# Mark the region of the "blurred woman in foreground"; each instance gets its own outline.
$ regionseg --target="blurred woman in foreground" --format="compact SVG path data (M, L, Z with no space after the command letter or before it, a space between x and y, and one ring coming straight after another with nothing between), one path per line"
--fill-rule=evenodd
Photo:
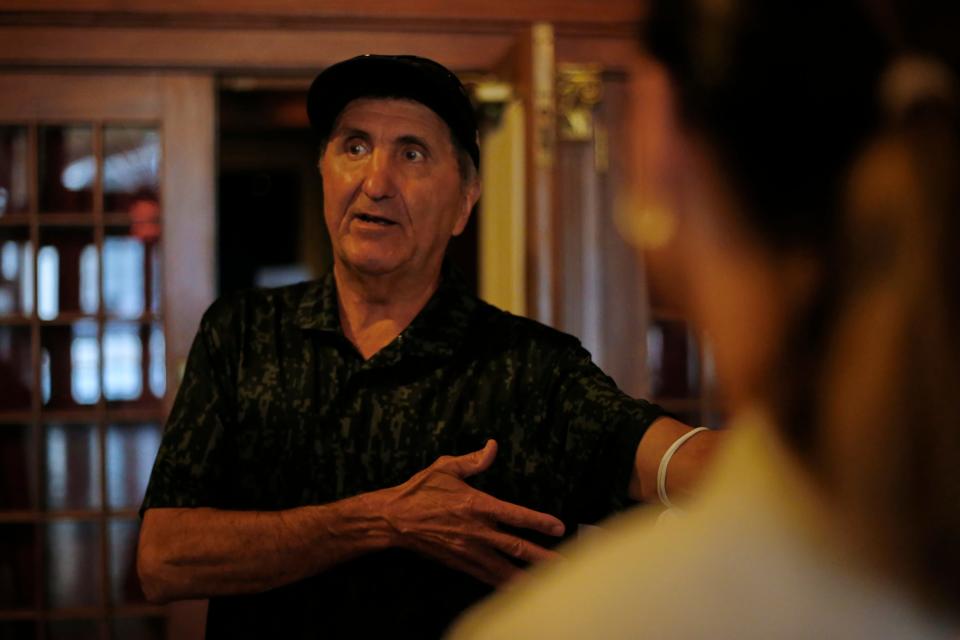
M686 249L691 315L713 345L719 379L733 413L730 441L702 493L683 517L654 526L645 513L631 513L579 548L467 615L454 630L455 638L610 637L687 638L691 637L780 638L785 637L956 638L960 584L960 269L960 199L956 89L949 73L938 62L897 56L860 2L791 3L766 0L664 0L651 15L649 45L671 75L682 129L684 202L680 231Z

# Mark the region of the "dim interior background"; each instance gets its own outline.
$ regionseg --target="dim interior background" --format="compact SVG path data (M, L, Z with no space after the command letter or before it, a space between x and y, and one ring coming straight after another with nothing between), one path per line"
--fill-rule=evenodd
M354 54L411 52L440 60L466 79L482 122L484 195L469 229L452 248L453 258L484 298L576 335L628 393L654 399L689 423L718 425L722 415L705 351L674 303L669 222L651 205L642 225L629 224L634 205L662 178L643 158L668 152L657 126L663 116L661 88L651 67L633 64L642 5L631 0L548 2L408 3L402 8L377 2L201 2L0 0L0 420L0 638L190 638L202 628L202 604L147 604L136 577L137 511L199 314L220 293L251 286L274 286L320 275L330 266L330 249L322 224L315 144L304 115L304 91L316 70ZM651 133L639 153L628 145L638 126ZM641 124L631 120L627 100L642 99ZM649 249L645 261L634 250L637 240Z

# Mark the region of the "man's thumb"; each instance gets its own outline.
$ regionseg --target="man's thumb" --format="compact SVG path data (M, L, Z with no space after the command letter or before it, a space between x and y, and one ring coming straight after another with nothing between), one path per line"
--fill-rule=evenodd
M478 474L488 469L492 464L497 454L498 446L495 440L488 439L484 448L461 456L450 457L442 460L441 465L442 470L453 474L462 479Z

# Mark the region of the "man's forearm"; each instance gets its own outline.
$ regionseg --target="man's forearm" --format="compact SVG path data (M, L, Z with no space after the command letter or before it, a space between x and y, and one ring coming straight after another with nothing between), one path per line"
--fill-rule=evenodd
M138 570L146 596L153 602L265 591L302 579L357 556L391 546L393 533L388 523L379 514L378 493L357 496L326 505L301 507L282 511L229 511L206 508L151 508L144 515L138 552Z

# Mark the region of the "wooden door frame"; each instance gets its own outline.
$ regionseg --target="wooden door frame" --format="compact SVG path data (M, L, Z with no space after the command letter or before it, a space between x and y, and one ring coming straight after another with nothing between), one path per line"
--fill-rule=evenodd
M161 170L161 202L163 209L163 308L173 310L165 314L167 369L171 380L177 380L177 372L185 359L200 316L214 296L215 256L206 248L215 246L214 173L214 83L209 75L141 71L134 72L22 70L2 75L2 90L19 97L5 116L26 120L81 120L93 117L108 120L153 120L163 124L163 150ZM70 86L70 100L60 100L60 92L65 84ZM168 410L176 384L170 384L165 399ZM165 152L177 148L177 154Z
M161 309L166 341L167 382L162 413L168 413L178 381L178 369L185 359L200 315L213 297L213 252L203 249L214 242L213 164L214 160L214 91L212 78L202 75L145 71L130 72L76 71L66 72L41 69L19 69L15 72L0 71L0 94L17 97L6 101L0 114L4 122L42 123L75 122L132 122L155 123L160 126L162 145L160 175L163 230L161 236L163 301ZM177 606L169 609L169 620L183 618ZM104 581L109 576L104 564Z

